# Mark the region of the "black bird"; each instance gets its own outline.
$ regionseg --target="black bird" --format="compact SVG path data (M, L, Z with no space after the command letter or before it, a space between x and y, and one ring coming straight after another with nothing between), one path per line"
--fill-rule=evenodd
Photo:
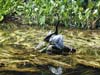
M65 47L63 43L63 39L62 35L59 35L58 32L59 20L59 16L56 14L58 17L58 22L56 22L55 30L56 31L48 35L44 38L44 41L51 44L52 46L53 44L52 48L52 50L53 48L52 53L58 54L61 54L63 52L71 53L75 53L76 51L77 50L71 47L66 46ZM51 42L54 42L52 45Z
M67 46L66 47L63 43L63 39L62 35L59 35L58 32L58 28L59 22L58 22L55 27L55 32L52 33L48 35L44 38L44 41L50 43L50 42L54 42L53 46L52 47L52 53L56 54L67 53L75 53L76 51L77 50L71 47ZM52 38L52 36L53 36L53 37ZM52 45L52 44L51 43L51 45Z
M46 36L44 39L45 42L49 42L49 38L50 39L52 35L58 35L58 30L59 20L59 16L57 12L55 15L57 18L57 20L55 28L55 32L52 33Z

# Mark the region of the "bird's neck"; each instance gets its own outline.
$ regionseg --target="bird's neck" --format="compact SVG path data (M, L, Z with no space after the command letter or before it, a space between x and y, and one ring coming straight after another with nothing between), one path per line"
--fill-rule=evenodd
M58 25L60 24L57 23L55 31L55 35L58 35Z

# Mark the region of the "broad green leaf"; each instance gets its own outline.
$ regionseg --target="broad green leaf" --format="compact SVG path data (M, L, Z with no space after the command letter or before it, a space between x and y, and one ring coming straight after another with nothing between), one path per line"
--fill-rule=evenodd
M1 14L0 16L0 20L1 22L4 18Z
M97 4L97 7L100 7L100 0Z
M40 25L45 24L45 16L41 16L40 19Z
M94 5L93 1L90 0L88 3L88 8L91 9L92 9Z

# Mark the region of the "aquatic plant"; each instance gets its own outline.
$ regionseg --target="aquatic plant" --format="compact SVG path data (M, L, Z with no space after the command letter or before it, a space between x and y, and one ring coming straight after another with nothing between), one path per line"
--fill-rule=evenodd
M18 4L17 5L18 1L14 0L0 0L0 21L1 21L5 18L3 17L9 14L13 13L13 11L12 11Z
M14 16L18 18L18 22L21 22L22 24L35 25L45 26L48 25L54 25L58 20L62 26L63 25L67 27L76 28L92 29L100 27L99 23L100 19L100 2L99 0L95 1L91 0L86 0L89 2L87 2L84 0L54 0L24 0L21 1L17 0L18 1L14 0L0 0L0 21L2 21L4 17L5 16L10 14L14 12ZM59 19L56 18L59 16ZM58 14L58 15L55 14L59 13Z

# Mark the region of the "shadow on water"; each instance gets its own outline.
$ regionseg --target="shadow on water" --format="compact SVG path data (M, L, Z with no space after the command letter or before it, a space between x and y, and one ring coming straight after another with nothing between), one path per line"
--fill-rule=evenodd
M81 65L77 65L75 68L71 69L64 69L63 74L61 75L100 75L100 69L89 67ZM10 71L2 71L1 70L0 75L55 75L53 74L47 69L46 70L42 70L39 72L24 72Z
M95 68L82 65L78 65L73 69L67 69L64 74L65 75L100 75L100 69Z

